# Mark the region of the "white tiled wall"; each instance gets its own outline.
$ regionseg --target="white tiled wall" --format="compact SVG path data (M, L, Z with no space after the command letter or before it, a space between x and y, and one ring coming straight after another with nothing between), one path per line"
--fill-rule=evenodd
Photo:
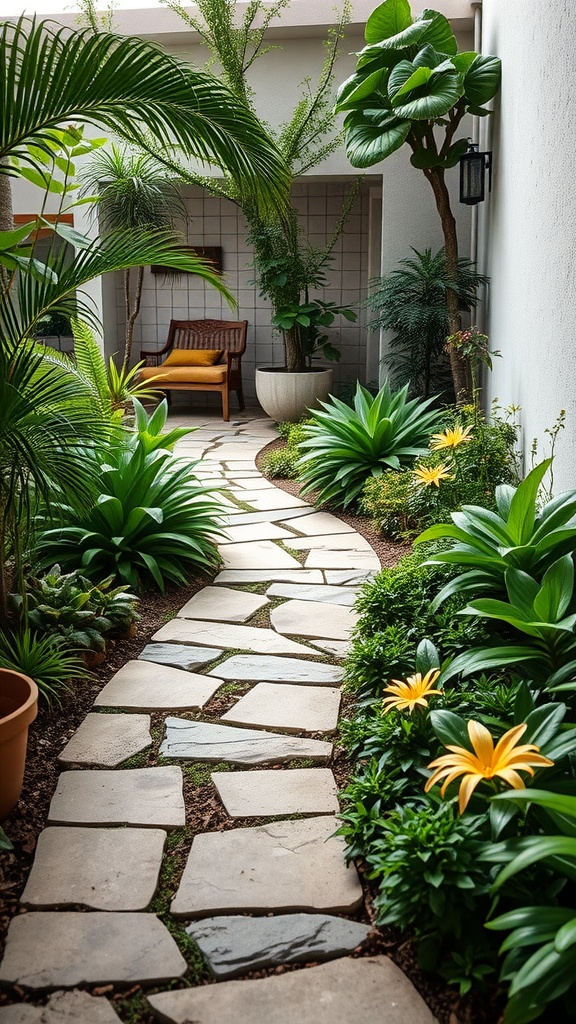
M184 193L190 217L185 231L190 244L222 246L224 281L239 303L238 311L232 311L216 290L193 275L165 276L153 275L148 267L145 271L141 313L135 327L134 352L136 359L141 346L154 350L164 346L170 319L195 319L199 318L248 319L248 347L242 361L246 398L254 397L254 367L283 363L281 336L271 333L269 302L260 296L254 281L251 248L246 241L248 230L240 212L232 202L212 197L198 189L187 187ZM338 317L329 334L342 353L340 364L334 364L335 383L365 381L367 311L359 306L367 294L368 282L368 185L362 188L334 250L327 274L327 286L315 295L323 300L355 306L359 320L355 324ZM312 244L322 246L330 237L338 221L348 183L307 180L294 185L294 201L299 211L303 229ZM116 291L118 339L122 337L124 317L122 276L118 274Z

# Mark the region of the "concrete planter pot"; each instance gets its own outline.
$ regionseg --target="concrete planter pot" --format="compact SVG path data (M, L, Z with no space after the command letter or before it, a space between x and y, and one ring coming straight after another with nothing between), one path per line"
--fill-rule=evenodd
M281 367L267 367L256 369L255 381L257 398L264 411L276 422L297 422L311 408L317 407L319 401L325 401L331 393L333 377L333 369L314 369L298 373L289 373Z
M35 683L27 676L18 672L6 669L0 669L0 820L4 820L15 806L19 798L22 787L29 725L36 719L38 698L38 689Z

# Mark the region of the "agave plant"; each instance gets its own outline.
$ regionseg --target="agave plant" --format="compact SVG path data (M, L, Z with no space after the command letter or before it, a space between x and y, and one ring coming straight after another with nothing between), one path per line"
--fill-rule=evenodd
M510 568L516 568L540 580L548 568L563 555L576 551L576 489L566 492L551 500L538 511L538 492L542 481L552 462L549 458L533 469L517 488L507 485L498 486L495 493L497 513L480 506L464 506L461 511L451 514L452 524L437 524L424 531L416 540L417 544L433 540L449 539L455 542L449 550L435 553L427 564L455 564L467 567L467 571L451 580L440 592L433 603L434 609L453 594L487 592L498 595L505 592L505 573Z
M358 498L368 478L380 476L387 469L399 469L426 452L430 435L438 422L439 412L429 409L435 398L407 400L408 386L394 394L386 382L375 397L358 383L352 408L335 398L321 404L324 411L312 411L312 424L305 426L306 440L301 444L302 455L298 463L300 479L305 483L301 493L318 492L318 502L346 508Z

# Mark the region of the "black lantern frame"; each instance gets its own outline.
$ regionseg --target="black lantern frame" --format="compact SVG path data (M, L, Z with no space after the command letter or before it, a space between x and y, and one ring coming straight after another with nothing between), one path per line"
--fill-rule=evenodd
M460 191L459 202L468 205L475 205L485 200L485 174L488 169L488 190L491 191L492 171L492 152L479 152L479 145L475 143L470 143L468 152L460 158Z

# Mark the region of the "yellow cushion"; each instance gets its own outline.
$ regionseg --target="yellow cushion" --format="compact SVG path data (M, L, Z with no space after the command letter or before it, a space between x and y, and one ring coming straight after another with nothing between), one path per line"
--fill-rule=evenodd
M140 374L140 379L150 381L152 388L156 385L161 386L167 382L184 384L189 383L198 383L215 384L225 382L227 375L227 365L211 366L167 366L165 362L159 367L145 367Z
M222 355L222 350L217 350L173 349L165 360L162 365L179 366L211 366L217 363Z

